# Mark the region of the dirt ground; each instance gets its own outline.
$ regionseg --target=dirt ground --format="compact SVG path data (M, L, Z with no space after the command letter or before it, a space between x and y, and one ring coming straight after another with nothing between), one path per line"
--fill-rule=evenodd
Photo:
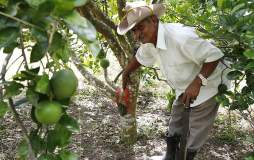
M114 103L102 95L93 88L92 87L82 91L73 99L73 103L71 107L70 114L76 117L81 125L81 129L79 133L72 136L73 142L69 147L80 156L80 160L148 160L153 156L161 156L166 148L164 137L170 115L166 110L167 101L162 97L154 96L151 91L142 91L138 100L137 118L138 128L138 140L136 144L130 147L121 143L119 137L120 127L119 125L121 118ZM230 129L236 133L231 135L228 131L223 114L221 111L212 130L208 140L197 155L196 160L240 160L247 154L253 152L254 148L246 139L246 135L250 134L250 131L245 129L244 130ZM4 119L0 121L0 160L11 160L15 159L16 149L17 145L22 137L21 130L15 123L12 114L7 114ZM29 115L30 106L19 108L18 110L27 128L31 128L31 121L27 118ZM238 138L232 138L236 134ZM237 119L235 122L237 125Z

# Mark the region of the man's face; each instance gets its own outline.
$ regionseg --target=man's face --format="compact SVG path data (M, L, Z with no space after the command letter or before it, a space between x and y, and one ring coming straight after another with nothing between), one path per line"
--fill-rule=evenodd
M144 44L147 43L154 43L152 44L156 45L157 39L157 24L158 24L155 18L149 17L144 20L140 22L131 30L133 34L135 40L140 42Z

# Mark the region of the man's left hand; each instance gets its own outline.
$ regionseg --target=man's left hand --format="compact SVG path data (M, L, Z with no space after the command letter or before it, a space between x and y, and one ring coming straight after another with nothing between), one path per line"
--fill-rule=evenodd
M186 105L188 105L194 102L196 99L199 93L201 85L202 85L201 79L198 77L196 77L192 82L186 89L184 93L181 98L183 104L184 103Z

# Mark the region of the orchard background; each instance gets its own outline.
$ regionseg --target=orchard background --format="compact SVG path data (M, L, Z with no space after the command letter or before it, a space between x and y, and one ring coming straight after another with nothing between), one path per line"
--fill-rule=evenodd
M157 67L151 68L143 68L134 73L131 78L132 83L129 87L131 94L131 111L125 116L120 116L115 100L115 91L121 84L121 74L123 69L134 55L138 45L133 40L132 35L120 36L116 34L116 26L124 14L123 8L126 0L73 0L69 1L61 0L0 0L0 72L0 159L18 159L22 160L31 159L65 160L86 159L147 159L157 155L162 155L165 149L164 134L166 130L172 104L174 97L174 93L165 82ZM227 76L232 82L232 88L228 89L223 84L218 87L219 93L217 99L221 104L220 111L209 139L196 159L243 159L250 160L254 159L253 153L254 133L254 91L254 2L250 0L168 0L163 2L167 7L167 13L160 19L164 22L178 22L190 26L195 27L199 35L210 40L225 53L224 59L231 63L227 64L231 71ZM154 1L148 3L162 3L162 1Z

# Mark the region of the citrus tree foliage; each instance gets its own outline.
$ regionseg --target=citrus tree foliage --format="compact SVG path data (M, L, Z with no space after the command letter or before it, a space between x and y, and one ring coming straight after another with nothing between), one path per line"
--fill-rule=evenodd
M7 56L1 72L1 81L0 88L1 92L0 107L0 118L2 118L8 110L12 111L17 122L22 129L24 136L18 147L18 153L16 158L22 160L30 159L71 160L77 159L77 155L67 150L66 148L70 142L71 135L79 131L79 125L76 119L68 114L70 100L76 90L78 81L72 70L68 67L68 63L73 53L70 35L77 35L79 39L86 43L89 49L96 54L99 50L96 39L96 31L92 24L85 18L80 15L75 9L86 4L87 0L73 0L69 1L63 0L0 0L0 47ZM25 128L21 119L15 108L16 105L13 101L13 97L25 94L27 101L32 105L30 114L33 122L29 131ZM8 71L6 67L10 58L15 49L19 49L22 54L19 58L23 58L22 65L26 66L24 70L19 69L11 80L6 80L5 75Z
M251 118L252 111L250 107L254 102L254 44L254 2L251 0L216 0L218 1L212 0L203 1L201 0L189 1L171 0L168 5L167 15L163 21L178 22L183 23L183 24L196 27L199 35L207 39L211 39L215 41L215 45L221 49L225 55L223 59L232 62L228 66L231 70L227 75L228 79L232 80L233 84L233 89L229 91L225 85L219 85L219 96L217 97L218 101L231 110L237 110L248 115ZM250 122L254 128L253 119Z

